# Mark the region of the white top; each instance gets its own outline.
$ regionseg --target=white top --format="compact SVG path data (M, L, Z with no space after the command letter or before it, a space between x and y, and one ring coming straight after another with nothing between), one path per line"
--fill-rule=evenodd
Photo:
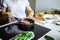
M22 18L26 17L25 11L26 7L26 6L30 5L29 4L28 0L18 0L17 2L13 2L13 0L6 0L3 2L3 6L9 9L13 15L17 18Z

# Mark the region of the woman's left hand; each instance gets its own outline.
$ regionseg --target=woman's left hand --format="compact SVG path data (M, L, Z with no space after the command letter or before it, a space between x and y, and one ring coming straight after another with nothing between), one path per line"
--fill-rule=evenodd
M29 4L27 7L26 7L29 14L28 13L28 17L33 17L34 13L34 12L30 6Z
M33 11L29 13L28 17L33 17L34 13Z

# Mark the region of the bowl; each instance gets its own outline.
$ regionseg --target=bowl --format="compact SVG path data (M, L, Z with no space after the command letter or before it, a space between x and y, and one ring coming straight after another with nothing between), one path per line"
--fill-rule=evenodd
M18 21L18 29L25 31L30 31L34 29L34 20L33 20L29 18L24 18L19 20ZM26 24L20 21L24 21L25 20L31 22L28 24Z

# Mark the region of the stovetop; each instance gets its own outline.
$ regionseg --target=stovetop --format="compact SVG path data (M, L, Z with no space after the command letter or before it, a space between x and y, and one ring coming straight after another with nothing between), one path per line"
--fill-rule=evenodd
M35 37L31 40L36 40L43 36L45 34L51 30L49 29L48 29L39 25L35 24L35 27L33 33L34 31Z
M13 25L13 28L12 29L10 29L10 31L11 33L9 34L9 32L6 27L6 28L3 30L3 28L2 29L0 29L1 32L0 32L0 36L3 39L7 40L15 36L15 35L17 35L19 32L24 32L22 30L19 30L17 27L18 27L17 25ZM31 31L34 32L35 37L32 40L36 40L38 39L51 30L49 29L36 24L34 24L34 29ZM15 32L13 30L15 30ZM4 32L2 33L2 32ZM17 32L15 33L15 32ZM6 30L5 30L6 29ZM11 30L12 30L12 31Z

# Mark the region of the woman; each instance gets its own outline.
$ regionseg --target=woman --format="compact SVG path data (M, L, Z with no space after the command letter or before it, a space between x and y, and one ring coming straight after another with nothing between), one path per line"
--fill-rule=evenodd
M3 0L0 0L0 14L2 11L3 4L2 6Z
M14 18L18 18L19 19L19 18L25 18L26 17L25 11L27 9L27 11L28 11L29 15L28 16L30 17L33 16L34 13L33 13L33 10L31 8L29 4L28 0L4 0L3 5L5 7L3 8L3 13L2 14L6 14L6 8L8 8L9 11L11 11L9 13L7 13L9 15L9 17L14 19ZM5 29L6 30L6 32L10 34L10 33L20 33L22 31L18 30L18 28L16 26L13 25L13 27L10 28L9 31L8 28ZM11 13L10 13L11 12Z
M8 8L8 10L12 13L8 13L10 18L15 18L13 17L18 18L25 18L26 17L25 10L26 12L26 8L29 14L28 16L30 17L33 16L34 13L29 4L28 0L5 0L3 3L4 9L3 10L3 14L6 13L6 8Z

